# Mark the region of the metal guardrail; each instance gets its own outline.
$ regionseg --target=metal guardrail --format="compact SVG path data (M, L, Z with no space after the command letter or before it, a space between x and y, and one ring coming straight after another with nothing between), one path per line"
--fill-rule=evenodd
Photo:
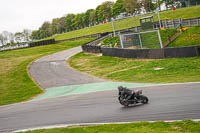
M102 53L101 46L102 45L97 45L101 43L100 42L106 38L110 37L111 35L112 37L112 33L110 34L108 34L93 41L86 44L82 45L82 49L84 52L97 53Z
M166 20L161 20L161 26L167 28L177 28L181 26L182 27L187 27L196 26L200 25L200 18L198 17L199 18L184 19L180 19ZM154 28L158 28L159 26L159 22L154 22Z

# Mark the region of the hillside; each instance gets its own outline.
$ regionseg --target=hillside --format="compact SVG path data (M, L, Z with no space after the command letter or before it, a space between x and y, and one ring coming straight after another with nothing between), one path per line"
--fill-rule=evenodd
M104 32L111 32L112 30L112 24L110 23L106 23L108 24L103 24L91 27L78 30L61 34L50 37L50 38L54 38L56 40L60 40L72 38L87 35L94 34ZM184 19L191 18L200 17L200 13L199 15L200 10L200 6L193 6L195 7L191 7L178 9L174 11L171 10L167 11L160 12L160 14L161 20L168 19L176 19L180 18ZM136 25L132 22L134 22L134 18L132 17L133 18L122 19L124 20L115 21L115 26L116 30L124 29L132 27L133 27ZM153 13L155 14L147 14L149 15L153 15L154 17L154 21L158 21L157 14ZM140 15L142 16L137 16L137 25L139 25L139 18L146 16L148 15Z
M175 40L170 44L169 43L168 47L176 47L187 46L200 45L200 26L197 26L193 27L189 27L189 29L185 31Z

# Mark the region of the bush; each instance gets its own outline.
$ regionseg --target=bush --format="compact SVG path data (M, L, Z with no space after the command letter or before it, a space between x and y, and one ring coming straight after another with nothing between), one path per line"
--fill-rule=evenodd
M111 37L107 38L102 41L102 45L110 45L111 44L113 48L116 43L119 47L120 43L120 40L118 36L116 37Z

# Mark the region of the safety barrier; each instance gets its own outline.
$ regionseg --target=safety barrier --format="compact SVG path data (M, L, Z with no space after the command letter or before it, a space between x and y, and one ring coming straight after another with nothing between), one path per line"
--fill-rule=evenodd
M174 58L191 57L200 56L200 46L192 46L188 47L184 47L172 48L154 49L130 49L114 48L110 48L102 47L102 52L103 56L112 56L116 57L131 58L151 59L155 59L170 58Z

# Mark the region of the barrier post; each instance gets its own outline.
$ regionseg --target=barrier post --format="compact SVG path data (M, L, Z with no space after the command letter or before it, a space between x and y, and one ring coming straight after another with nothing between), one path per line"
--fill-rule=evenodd
M162 40L161 39L160 30L157 30L159 39L160 44L160 48L163 48Z

